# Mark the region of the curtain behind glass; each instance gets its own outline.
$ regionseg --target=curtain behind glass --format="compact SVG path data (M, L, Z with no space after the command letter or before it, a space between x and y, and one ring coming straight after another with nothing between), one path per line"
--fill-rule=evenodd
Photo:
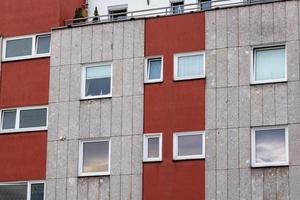
M6 56L7 58L12 57L23 56L32 55L32 38L26 38L22 39L10 40L6 42Z
M277 79L281 79L285 78L285 48L277 48L279 49L260 50L256 50L255 52L256 56L255 71L255 80L257 81L266 80Z
M161 60L150 60L149 63L149 80L158 79L162 78L161 77Z
M203 74L203 55L195 55L191 56L186 56L178 57L178 67L177 71L178 77L182 77L195 76Z
M3 120L2 129L13 129L15 128L16 116L16 110L11 110L7 111L3 111Z
M40 108L42 109L37 109L21 110L20 113L20 128L37 127L41 127L46 126L47 118L47 109L45 108Z
M46 35L48 36L38 36L37 39L37 54L40 54L49 53L50 47L50 35Z

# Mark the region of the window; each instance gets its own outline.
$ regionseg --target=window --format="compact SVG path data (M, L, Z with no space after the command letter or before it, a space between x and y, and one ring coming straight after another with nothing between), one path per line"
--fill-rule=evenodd
M162 133L156 133L154 134L144 134L144 143L143 158L144 162L162 161Z
M205 158L205 133L203 132L197 131L195 132L184 132L174 133L173 138L173 159L175 160L196 159L200 159Z
M45 190L44 183L42 182L19 182L15 183L0 183L0 199L3 200L10 200L14 199L23 200L44 200L45 198Z
M109 16L111 20L117 20L126 19L127 17L127 9L128 5L126 4L122 4L124 5L109 6L108 9Z
M5 38L3 41L3 61L7 61L25 59L35 58L40 57L49 56L50 48L50 34L45 34L41 35L34 35L15 37L9 38Z
M47 128L47 108L45 107L24 107L20 108L8 109L2 110L1 115L2 120L1 121L1 132L10 132L27 131L42 130L46 130Z
M173 1L175 2L171 2L172 12L173 14L177 14L185 12L184 11L184 2L182 1Z
M112 91L112 65L110 64L96 64L94 65L90 65L83 67L82 72L82 99L102 98L107 97L111 97Z
M271 82L286 81L287 77L286 76L287 72L286 71L286 51L285 46L275 46L277 47L272 47L254 48L253 51L253 57L252 78L252 83L266 83Z
M287 128L283 127L272 127L270 128L256 128L252 129L251 137L252 143L252 167L278 166L288 165L289 161L288 154L288 133Z
M199 5L201 10L206 10L211 8L211 0L198 0Z
M79 170L79 176L86 176L105 175L109 175L110 173L110 140L108 139L103 139L103 140L81 141L80 143Z
M174 80L184 80L189 79L204 78L205 76L205 56L203 52L193 52L191 53L185 53L175 54L174 57Z
M145 77L144 82L147 83L162 82L163 78L163 62L162 57L154 57L152 58L148 58L146 59L145 70Z

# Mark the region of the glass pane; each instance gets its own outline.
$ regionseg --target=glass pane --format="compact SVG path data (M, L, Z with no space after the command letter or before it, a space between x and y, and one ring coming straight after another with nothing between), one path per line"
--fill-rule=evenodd
M37 127L41 127L46 126L47 118L47 109L45 108L40 108L42 109L38 109L22 110L20 112L20 128Z
M172 9L172 13L176 14L177 13L182 13L184 10L184 2L183 1L181 2L177 2L171 3Z
M83 144L83 172L107 172L108 170L108 166L109 146L109 141L100 141L98 142L87 142Z
M178 77L199 76L198 75L203 75L203 55L195 55L191 56L184 56L178 57L178 72L177 70Z
M32 38L23 38L25 39L8 40L6 43L6 58L12 57L23 56L32 55Z
M272 129L270 130L259 130L255 131L255 139L256 163L273 162L282 162L286 161L286 157L285 138L285 129Z
M37 39L37 54L40 54L49 53L50 47L50 35L46 35L42 36L38 36Z
M179 156L196 155L201 155L202 153L202 134L200 135L194 135L178 136L178 154Z
M157 137L153 138L148 138L148 158L155 158L159 157L159 138Z
M16 114L16 110L11 110L9 111L3 111L3 119L2 123L3 123L2 125L2 129L13 129L15 128Z
M256 67L255 72L255 80L258 81L264 80L281 79L285 78L285 49L284 47L282 48L275 49L271 49L265 50L267 49L256 50L255 52L256 56L256 60L255 67Z
M43 200L44 198L44 185L43 183L40 183L36 184L32 184L31 187L31 200Z
M23 184L4 185L0 185L0 199L3 200L27 200L27 184L25 183L21 183Z
M149 60L149 64L148 68L149 72L148 71L149 80L158 79L162 78L161 77L161 59L151 59L153 60Z
M90 67L86 68L86 79L85 96L90 96L107 95L111 93L111 67L109 64L108 66L92 67Z

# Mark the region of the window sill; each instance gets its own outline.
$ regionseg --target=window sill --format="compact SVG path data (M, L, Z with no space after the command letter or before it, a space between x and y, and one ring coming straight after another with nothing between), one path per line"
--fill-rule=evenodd
M277 79L279 80L275 80L261 81L251 81L250 85L254 85L252 86L256 85L271 84L282 83L286 83L287 81L287 79Z
M178 157L180 156L174 157L173 156L173 161L189 160L205 160L205 156L203 155L199 155L197 156L182 156Z
M158 162L162 162L163 160L159 158L160 159L145 159L144 158L143 163L147 163Z
M33 55L27 56L21 56L17 57L5 58L2 59L2 62L7 62L14 61L27 60L32 59L43 58L50 57L50 53L48 53L46 54Z
M110 176L110 172L105 172L97 173L99 172L95 173L82 173L78 174L79 179L80 178L89 177L104 176Z
M257 168L272 167L282 167L289 166L289 163L287 162L279 162L277 163L269 163L253 164L252 163L251 168Z
M110 95L97 96L93 96L83 97L82 96L80 100L83 101L93 100L100 99L108 98L112 98L112 94L108 94Z
M175 82L179 81L192 80L199 79L203 79L207 78L203 75L199 76L195 76L187 77L174 77L174 81L177 81Z
M161 83L164 81L160 79L156 79L158 80L144 80L144 84L148 84Z
M33 132L42 131L46 131L49 129L46 127L39 127L37 128L29 128L17 129L1 130L0 129L0 134L13 133L28 132Z

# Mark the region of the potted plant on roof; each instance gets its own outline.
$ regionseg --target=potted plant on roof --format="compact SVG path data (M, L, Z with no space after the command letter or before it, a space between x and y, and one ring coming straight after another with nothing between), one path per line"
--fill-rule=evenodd
M75 12L73 19L75 19L73 21L74 23L78 23L81 22L80 18L83 18L82 12L82 8L77 8L76 7Z
M94 12L94 16L93 21L95 22L99 21L100 18L99 17L98 9L96 5Z

